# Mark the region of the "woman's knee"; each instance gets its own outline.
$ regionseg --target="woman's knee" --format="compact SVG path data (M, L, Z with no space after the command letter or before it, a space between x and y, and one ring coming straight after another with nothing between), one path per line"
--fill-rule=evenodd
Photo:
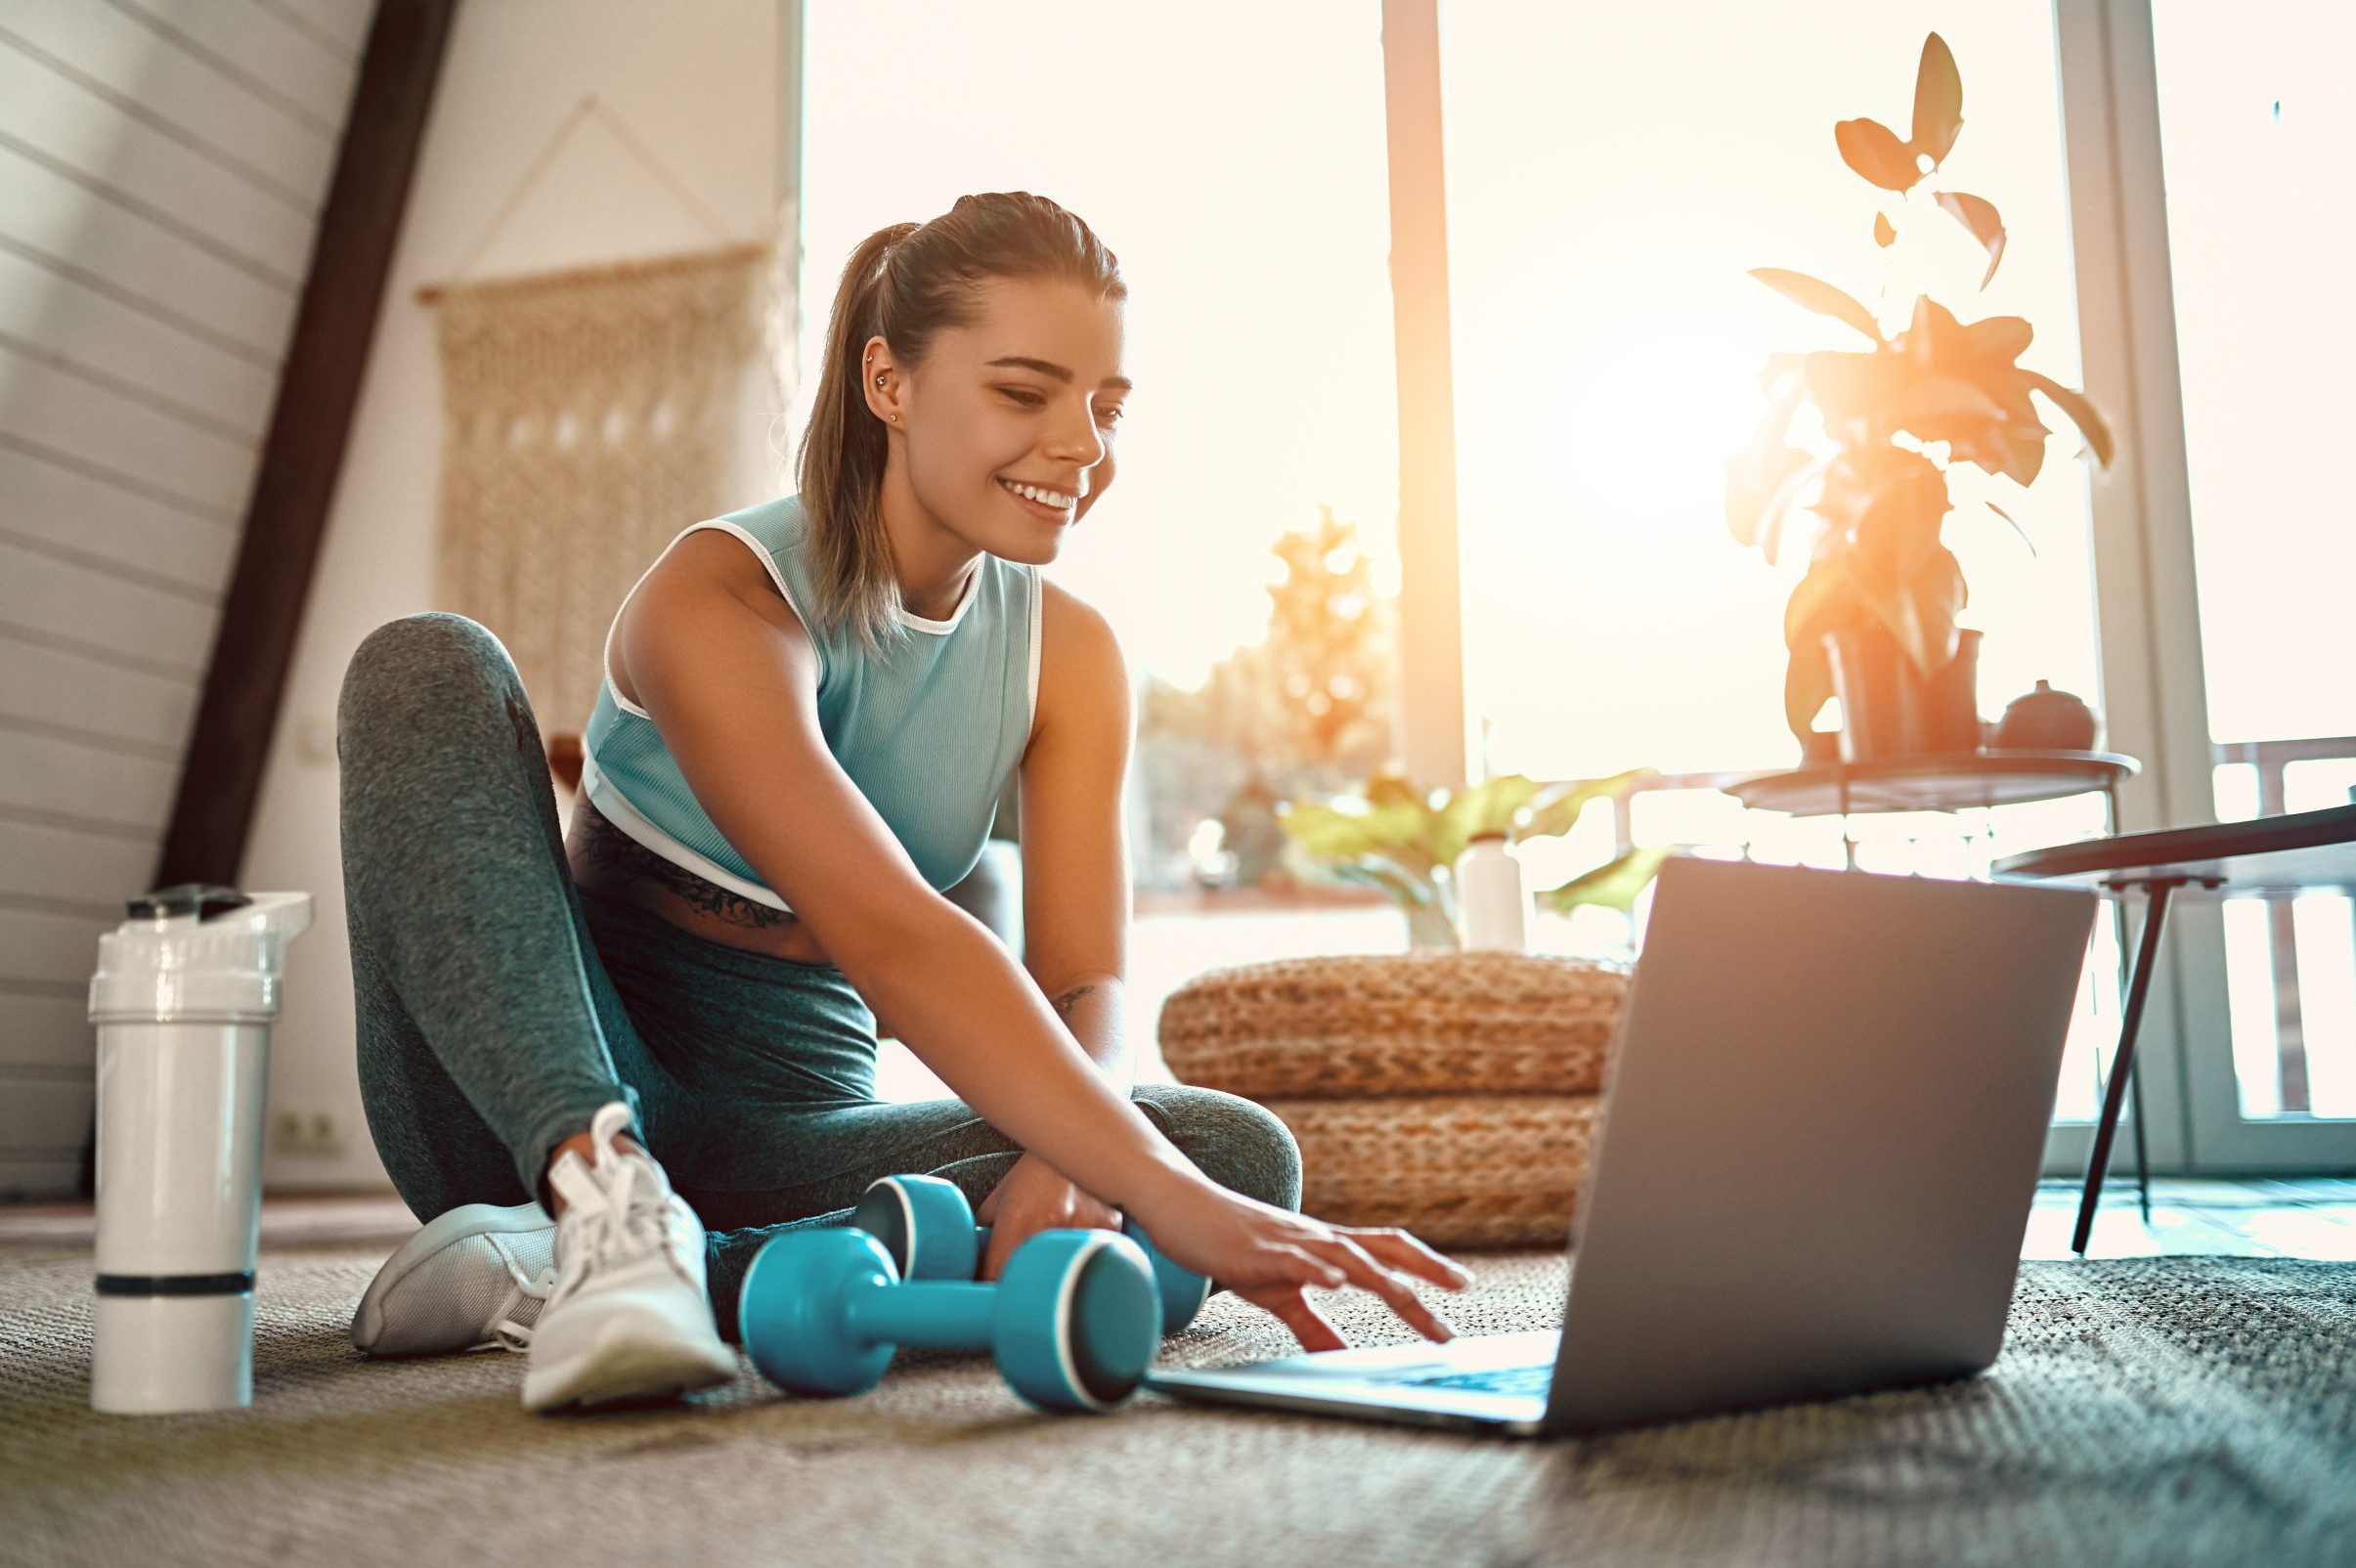
M1301 1162L1297 1144L1287 1125L1272 1112L1252 1101L1220 1091L1182 1085L1139 1085L1133 1096L1184 1154L1218 1184L1274 1205L1298 1210L1301 1191Z
M466 617L445 612L421 612L383 624L363 639L347 666L338 701L338 749L382 735L407 750L428 735L452 737L473 719L520 751L538 750L539 734L522 684L508 652L491 631Z

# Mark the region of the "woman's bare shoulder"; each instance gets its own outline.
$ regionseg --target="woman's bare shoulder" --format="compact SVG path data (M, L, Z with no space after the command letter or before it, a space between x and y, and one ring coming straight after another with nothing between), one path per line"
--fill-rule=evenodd
M1129 677L1119 641L1109 620L1097 608L1065 588L1042 578L1039 693L1033 734L1061 714L1115 715L1126 718L1129 698Z
M800 617L778 588L759 555L740 539L721 529L699 529L675 543L623 607L615 639L621 652L616 677L621 686L631 664L631 649L663 644L669 628L693 623L717 610L739 605L751 610L786 637L807 647L809 636ZM635 690L624 685L621 694L634 704L639 701Z

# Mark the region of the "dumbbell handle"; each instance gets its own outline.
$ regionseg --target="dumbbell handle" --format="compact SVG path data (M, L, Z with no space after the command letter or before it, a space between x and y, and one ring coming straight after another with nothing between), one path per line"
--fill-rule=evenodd
M871 1277L854 1282L845 1292L846 1321L852 1332L868 1341L928 1348L987 1349L991 1343L998 1289L994 1285L939 1281L898 1284Z

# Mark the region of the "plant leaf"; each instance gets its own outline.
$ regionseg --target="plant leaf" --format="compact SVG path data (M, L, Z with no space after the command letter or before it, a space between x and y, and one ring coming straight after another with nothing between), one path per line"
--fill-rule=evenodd
M1773 394L1779 381L1798 373L1805 357L1802 353L1785 351L1767 355L1760 375L1760 383L1763 391Z
M1919 377L1889 402L1884 412L1898 427L1927 442L1961 440L2002 422L2005 412L2001 404L1977 383L1951 375L1934 375Z
M1817 641L1824 632L1856 623L1860 610L1857 586L1838 566L1838 558L1815 562L1793 590L1784 611L1784 635L1787 648L1797 651Z
M1828 655L1821 638L1791 647L1785 677L1785 701L1787 723L1795 736L1805 740L1812 727L1815 717L1834 694Z
M1571 830L1588 805L1598 799L1622 799L1638 781L1652 774L1653 769L1638 767L1606 778L1569 783L1533 805L1529 819L1514 836L1516 842L1542 837L1554 837Z
M2108 467L2116 452L2115 440L2106 421L2084 394L2068 388L2037 372L2022 370L2020 373L2029 386L2055 403L2078 429L2101 465Z
M1877 246L1887 248L1895 242L1896 232L1886 214L1877 212L1873 229L1873 238Z
M1539 782L1519 773L1495 777L1452 796L1431 824L1429 849L1434 861L1451 867L1473 839L1499 832L1512 838L1513 821L1524 806L1545 789Z
M1992 502L1984 502L1987 509L2012 527L2034 558L2038 553L2033 542L2023 527L2011 514Z
M1836 142L1842 157L1853 170L1877 187L1897 193L1903 193L1919 182L1923 175L1911 150L1888 127L1868 118L1839 121L1835 126Z
M1916 580L1939 548L1943 518L1951 506L1944 475L1926 461L1900 467L1876 487L1852 528L1853 544L1846 556L1852 577L1871 594L1887 593Z
M1853 297L1833 285L1807 275L1783 269L1758 268L1750 270L1750 275L1811 310L1839 320L1860 331L1878 344L1882 341L1879 327L1870 311Z
M1425 813L1420 804L1407 803L1352 811L1311 802L1294 802L1279 818L1283 830L1307 852L1328 865L1340 865L1378 855L1395 856L1412 847L1419 849L1424 837Z
M1994 274L2006 247L2007 234L1996 208L1984 198L1963 193L1940 192L1936 197L1938 204L1955 216L1988 252L1989 261L1979 286L1984 289Z
M1540 906L1564 915L1582 905L1594 905L1627 911L1667 859L1677 852L1673 847L1648 847L1636 849L1556 888L1536 894Z
M1776 564L1784 523L1807 486L1825 471L1838 457L1837 453L1817 458L1790 473L1763 507L1759 520L1760 544L1768 565Z
M1960 566L1951 552L1942 547L1933 551L1926 569L1893 592L1879 591L1862 582L1855 585L1866 607L1889 630L1918 673L1927 680L1933 677L1952 659L1959 639L1955 617L1965 604L1965 588Z
M1936 169L1951 151L1962 123L1962 87L1953 55L1942 36L1934 31L1926 37L1919 63L1912 111L1911 151L1928 155Z

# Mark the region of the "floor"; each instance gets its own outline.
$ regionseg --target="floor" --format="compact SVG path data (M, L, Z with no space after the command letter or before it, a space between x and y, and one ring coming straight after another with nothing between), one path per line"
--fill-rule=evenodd
M2107 1191L2089 1249L2090 1257L2126 1257L2167 1254L2221 1254L2356 1261L2356 1178L2298 1178L2227 1180L2162 1177L2153 1181L2153 1211L2148 1225L2140 1215L2131 1178L2117 1181ZM263 1246L381 1243L389 1249L414 1231L416 1223L401 1201L389 1196L273 1197L264 1203L261 1225ZM94 1225L91 1207L84 1204L0 1206L0 1244L89 1245ZM2031 1258L2067 1258L2079 1192L2075 1179L2054 1179L2040 1185L2031 1212L2022 1255Z
M2223 1254L2356 1261L2356 1178L2214 1179L2160 1177L2152 1180L2152 1211L2148 1224L2141 1215L2132 1177L2115 1176L2107 1187L2088 1248L2089 1257L2124 1257L2168 1254ZM2079 1182L2072 1178L2045 1181L2036 1195L2022 1253L2027 1258L2068 1258L2079 1200Z

